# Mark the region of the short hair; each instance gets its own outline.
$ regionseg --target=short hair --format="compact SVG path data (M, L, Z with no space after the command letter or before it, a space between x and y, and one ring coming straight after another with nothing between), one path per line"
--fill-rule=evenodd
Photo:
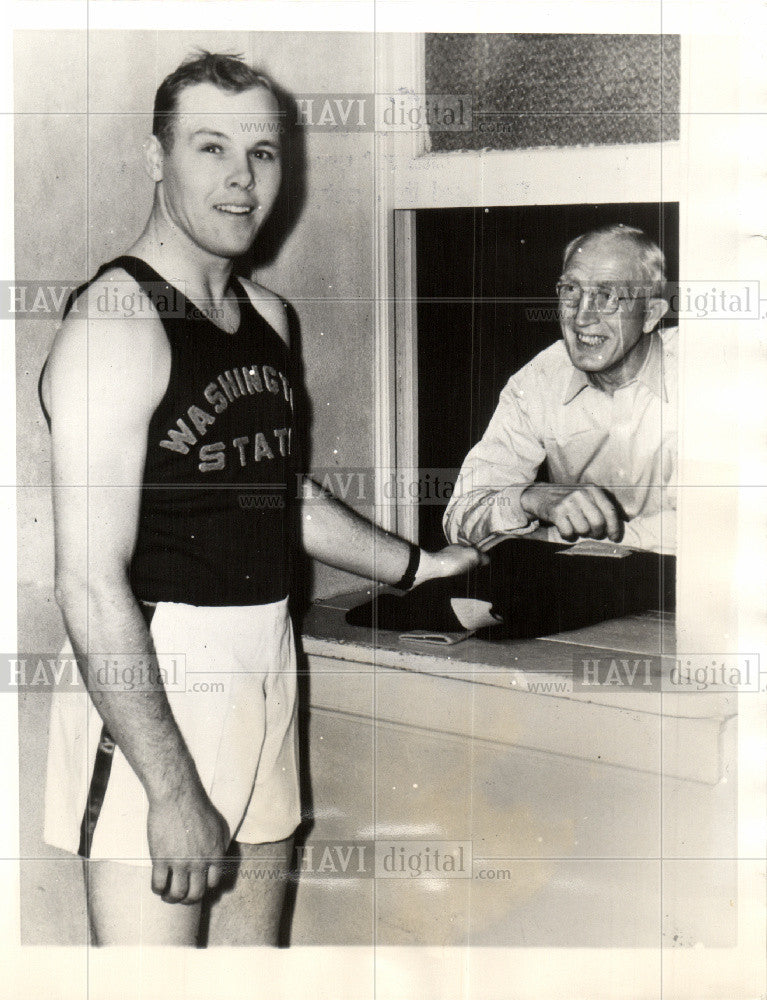
M178 114L178 98L180 93L189 86L207 82L232 93L240 93L256 87L262 87L275 94L274 86L269 77L246 64L241 55L214 53L202 50L186 59L162 81L155 95L152 131L167 152L172 146L175 126Z
M564 251L563 266L566 269L577 251L594 239L607 236L625 239L633 244L638 251L640 264L648 280L652 283L654 296L663 297L666 284L666 262L664 253L656 243L640 228L618 223L600 227L578 236L569 243Z

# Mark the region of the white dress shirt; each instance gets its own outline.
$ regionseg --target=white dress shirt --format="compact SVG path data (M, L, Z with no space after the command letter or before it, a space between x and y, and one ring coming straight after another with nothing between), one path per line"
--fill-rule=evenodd
M651 345L642 368L631 382L615 390L612 395L594 385L587 374L573 367L562 340L545 349L507 382L486 432L465 459L443 522L448 540L477 544L496 534L527 534L539 526L521 507L521 494L534 481L539 466L546 460L552 484L594 484L612 492L626 515L622 544L672 555L675 551L677 449L677 329L650 333ZM550 540L562 540L553 525L548 532Z

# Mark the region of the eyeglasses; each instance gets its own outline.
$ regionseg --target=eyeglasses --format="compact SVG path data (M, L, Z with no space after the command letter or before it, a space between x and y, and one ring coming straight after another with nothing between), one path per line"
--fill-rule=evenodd
M584 294L589 295L592 306L597 312L607 315L616 313L621 301L640 301L649 297L635 294L620 295L621 288L613 286L599 286L584 288L576 282L560 280L556 286L556 292L561 306L570 309L577 309Z

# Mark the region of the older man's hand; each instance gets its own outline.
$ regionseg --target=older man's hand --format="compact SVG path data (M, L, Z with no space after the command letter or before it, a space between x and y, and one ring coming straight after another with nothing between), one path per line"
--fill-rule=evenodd
M569 485L534 483L521 494L521 503L524 510L539 521L554 525L564 539L569 541L581 537L600 539L608 538L614 542L619 542L623 535L623 523L617 506L604 490L597 486L587 484Z

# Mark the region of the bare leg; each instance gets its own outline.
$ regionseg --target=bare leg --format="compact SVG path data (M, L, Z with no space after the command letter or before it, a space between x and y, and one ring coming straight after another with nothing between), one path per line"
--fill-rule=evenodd
M90 923L94 945L157 945L196 946L202 904L187 905L166 903L151 890L151 868L104 860L84 861Z
M208 941L209 946L277 945L279 926L287 883L287 873L292 853L293 837L282 841L257 845L237 844L240 859L234 859L229 863L223 889L211 905Z

